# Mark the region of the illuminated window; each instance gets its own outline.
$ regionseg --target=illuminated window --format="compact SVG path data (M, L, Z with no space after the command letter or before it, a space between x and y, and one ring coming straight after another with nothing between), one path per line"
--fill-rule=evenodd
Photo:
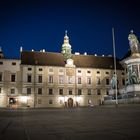
M2 82L2 73L0 73L0 82Z
M13 87L11 90L11 94L15 94L15 89Z
M31 88L27 88L27 94L31 94Z
M49 95L53 95L53 89L49 89Z
M109 85L110 84L109 79L108 77L106 80L106 85Z
M69 89L68 93L69 91L69 95L72 95L72 89Z
M32 79L31 75L27 75L27 82L31 83Z
M78 77L78 84L81 84L81 77Z
M42 75L39 75L38 78L38 83L42 83Z
M59 89L59 95L63 95L63 89Z
M96 77L96 84L99 85L101 84L100 78L98 77Z
M91 89L87 89L87 94L90 95L91 95Z
M15 82L16 78L16 75L15 74L11 74L11 82Z
M78 95L82 95L82 89L78 89Z
M63 75L59 75L59 84L63 84L64 82L64 76Z
M42 95L42 88L38 88L38 94L41 95Z
M91 84L91 77L87 77L87 84Z
M49 82L48 80L49 83L53 83L53 76L51 75L49 75L49 80L48 78Z
M53 104L53 100L49 100L49 104Z

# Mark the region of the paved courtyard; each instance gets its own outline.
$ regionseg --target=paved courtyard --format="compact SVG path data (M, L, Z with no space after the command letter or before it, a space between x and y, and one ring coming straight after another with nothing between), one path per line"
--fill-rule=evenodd
M123 106L119 106L117 109L113 106L106 106L87 108L51 109L19 109L15 110L9 109L0 109L0 140L140 140L140 105L127 105Z

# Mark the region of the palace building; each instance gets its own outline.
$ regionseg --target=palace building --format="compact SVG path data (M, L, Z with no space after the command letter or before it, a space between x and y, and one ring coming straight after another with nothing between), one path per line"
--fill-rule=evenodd
M64 41L62 45L62 50L60 53L52 52L45 52L45 50L39 51L24 51L21 47L20 54L20 59L6 59L3 53L1 48L0 53L0 107L8 107L12 106L19 107L31 107L35 108L44 107L67 107L88 106L99 105L103 103L106 96L108 96L110 88L111 88L110 83L112 77L114 73L114 61L112 56L102 56L82 54L76 53L72 55L72 48L69 42L69 38L66 31L64 38ZM125 73L124 69L120 63L119 59L116 59L117 68L118 86L119 90L125 86Z

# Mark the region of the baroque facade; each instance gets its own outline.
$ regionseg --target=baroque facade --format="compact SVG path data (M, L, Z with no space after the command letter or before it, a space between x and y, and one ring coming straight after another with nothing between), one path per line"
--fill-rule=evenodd
M108 96L111 87L110 82L114 72L113 56L105 56L87 55L86 53L82 55L78 53L73 54L71 53L72 49L66 31L64 38L64 42L62 46L62 53L45 52L45 50L39 51L26 51L20 50L20 59L6 59L1 49L0 51L0 107L7 107L11 106L20 107L65 107L88 106L99 105L103 103L104 97ZM118 88L121 89L125 84L125 72L120 62L116 59L117 64Z

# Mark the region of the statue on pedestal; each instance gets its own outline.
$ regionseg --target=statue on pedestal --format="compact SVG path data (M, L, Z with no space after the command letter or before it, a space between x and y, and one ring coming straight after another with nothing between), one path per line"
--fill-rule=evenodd
M110 82L111 84L111 89L116 89L117 81L117 76L118 75L114 74Z
M128 37L130 47L132 55L136 53L139 53L139 42L136 36L133 32L133 30L131 30L131 32Z

